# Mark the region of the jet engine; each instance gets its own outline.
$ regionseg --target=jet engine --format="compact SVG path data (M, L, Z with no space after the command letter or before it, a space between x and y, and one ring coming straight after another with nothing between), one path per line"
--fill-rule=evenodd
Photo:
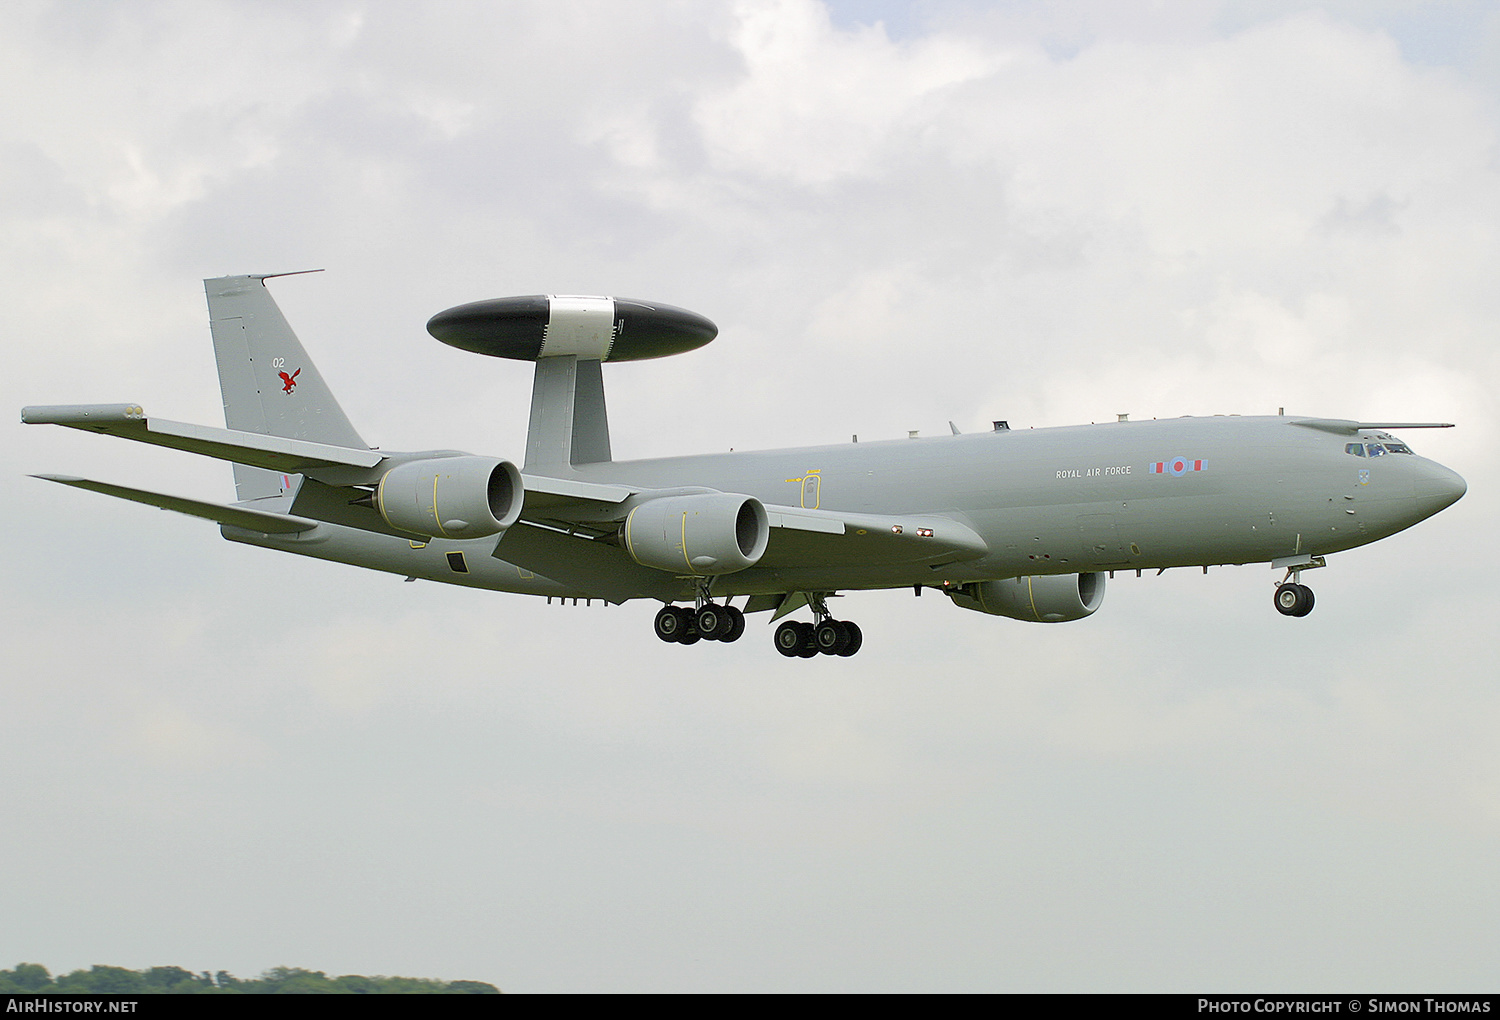
M1102 603L1107 575L1103 573L1037 576L975 582L947 591L955 605L968 609L1030 622L1056 623L1081 619L1094 613Z
M394 467L381 478L373 501L387 524L398 530L436 538L465 539L482 537L502 532L519 518L524 498L524 486L519 470L509 461L477 456L464 456L407 462Z
M682 575L705 576L731 573L751 567L763 556L769 542L769 519L763 504L754 497L725 492L654 498L634 508L627 517L623 531L624 547L638 564Z

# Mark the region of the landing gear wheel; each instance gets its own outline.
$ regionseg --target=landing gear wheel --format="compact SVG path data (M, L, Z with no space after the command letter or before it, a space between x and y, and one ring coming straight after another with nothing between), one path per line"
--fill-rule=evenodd
M731 619L724 608L712 603L707 603L698 609L694 621L695 630L706 640L722 640L731 627Z
M654 630L657 636L663 641L671 643L681 642L688 629L688 619L685 615L686 611L674 606L668 605L659 611L654 622Z
M814 642L819 653L830 655L840 654L850 641L850 635L847 628L847 624L831 619L825 619L816 626L814 633Z
M1309 587L1302 585L1302 589L1305 595L1306 600L1305 604L1296 615L1300 617L1308 616L1314 607L1315 601L1314 591Z
M800 657L809 658L816 656L818 652L815 636L815 626L806 622L797 624L801 640L801 645L797 653Z
M726 643L736 641L744 634L746 626L743 612L732 606L726 606L724 611L730 622L727 632L721 635L718 640Z
M1275 606L1281 614L1293 617L1304 617L1311 612L1315 599L1311 589L1299 583L1285 583L1277 587L1275 594Z
M837 653L839 656L846 657L852 656L857 653L862 645L862 632L856 623L846 621L842 625L848 630L849 640L845 647Z
M774 634L774 642L778 652L787 657L795 657L799 656L803 642L800 626L796 621L788 621L777 628Z

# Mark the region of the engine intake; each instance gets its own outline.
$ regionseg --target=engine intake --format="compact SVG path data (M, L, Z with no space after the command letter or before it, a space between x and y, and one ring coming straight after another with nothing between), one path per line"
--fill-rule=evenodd
M483 537L504 531L519 518L524 499L524 485L519 471L510 461L473 456L414 461L398 465L382 476L375 494L375 504L386 523L398 530L435 538L463 539Z
M769 519L763 504L756 498L740 494L714 493L652 499L634 508L627 517L623 532L625 549L637 563L681 575L708 576L730 573L751 567L763 556L769 541Z
M975 582L947 591L955 605L963 608L1025 621L1051 623L1078 620L1093 614L1102 603L1107 575L1103 572L1066 575L1050 575Z

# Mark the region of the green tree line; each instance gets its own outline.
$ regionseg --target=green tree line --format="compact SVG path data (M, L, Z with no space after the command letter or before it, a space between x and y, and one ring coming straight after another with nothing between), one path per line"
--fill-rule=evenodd
M499 994L497 986L479 981L441 981L421 978L351 975L330 978L324 972L276 966L253 979L240 979L224 971L195 973L173 966L137 970L99 965L53 977L44 965L23 962L10 970L0 970L0 994L266 994L287 993L340 994Z

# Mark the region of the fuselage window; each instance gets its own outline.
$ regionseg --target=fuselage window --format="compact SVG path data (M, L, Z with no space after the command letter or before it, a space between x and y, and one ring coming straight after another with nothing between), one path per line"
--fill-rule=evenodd
M1363 445L1359 443L1348 443L1345 448L1345 453L1361 457L1365 456Z

